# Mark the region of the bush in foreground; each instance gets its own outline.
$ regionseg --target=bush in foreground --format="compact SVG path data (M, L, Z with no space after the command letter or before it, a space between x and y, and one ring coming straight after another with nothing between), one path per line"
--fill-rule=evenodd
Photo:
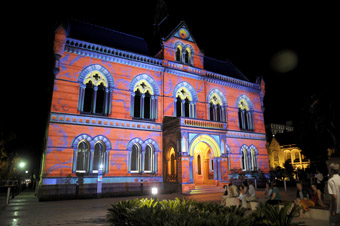
M301 225L300 223L294 224L291 223L293 216L297 213L298 209L295 206L290 213L286 213L291 209L289 204L285 205L282 209L278 207L266 205L260 207L254 212L246 214L246 209L237 207L229 207L221 206L215 203L202 203L191 200L180 199L176 198L175 200L164 200L160 201L152 199L139 199L123 201L113 204L111 208L108 209L107 220L112 225L154 225L175 226L173 225L186 226L196 225L201 226L230 225L234 226L257 225L276 225L280 226L289 225Z

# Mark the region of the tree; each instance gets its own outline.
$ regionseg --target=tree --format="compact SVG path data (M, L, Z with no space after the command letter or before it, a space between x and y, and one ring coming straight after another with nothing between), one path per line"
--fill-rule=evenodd
M325 162L328 156L328 148L334 149L333 156L340 156L340 119L339 115L340 111L339 104L335 102L337 101L336 96L332 94L333 90L326 92L322 92L318 94L311 95L303 107L297 124L298 144L301 148L306 156L313 161L321 162Z

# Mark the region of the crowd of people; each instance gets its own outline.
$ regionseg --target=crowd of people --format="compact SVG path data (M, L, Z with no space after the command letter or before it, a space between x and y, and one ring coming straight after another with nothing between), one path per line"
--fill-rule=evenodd
M230 206L234 205L249 208L248 203L256 201L264 204L275 205L279 204L282 201L279 190L275 181L265 184L264 198L258 199L257 200L255 188L251 180L243 181L240 186L236 186L231 181L228 185L224 185L225 192L222 198L222 205ZM323 185L324 187L323 175L318 171L317 171L315 183L311 184L310 190L305 188L301 182L296 182L296 195L295 200L289 200L293 202L292 208L297 204L300 208L300 217L303 217L303 212L308 211L309 208L318 206L321 208L327 208L323 200L324 200ZM330 225L340 225L340 175L339 177L340 169L340 165L336 163L331 163L330 168L331 170L327 184L327 191L329 195L330 201L329 205L330 215L329 219Z

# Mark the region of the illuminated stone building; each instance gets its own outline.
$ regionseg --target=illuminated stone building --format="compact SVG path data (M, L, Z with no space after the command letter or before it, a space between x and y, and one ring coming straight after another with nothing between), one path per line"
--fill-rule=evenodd
M43 157L42 177L39 195L40 199L80 195L95 195L99 192L106 193L124 194L150 190L154 186L165 192L175 192L189 193L203 185L213 188L220 188L229 181L230 169L242 169L250 177L250 172L260 169L268 175L269 167L263 113L263 100L265 92L265 82L259 77L255 83L251 82L230 61L221 61L204 56L186 24L182 21L162 39L162 46L157 55L151 56L144 39L98 26L72 20L65 26L61 26L56 30L54 49L56 57L55 79L48 133L47 147Z
M269 144L268 149L268 156L271 170L277 167L285 168L284 165L286 161L290 161L289 162L295 170L297 169L304 170L310 166L310 160L305 157L301 152L302 150L296 145L294 141L292 132L288 133L283 133L275 135Z

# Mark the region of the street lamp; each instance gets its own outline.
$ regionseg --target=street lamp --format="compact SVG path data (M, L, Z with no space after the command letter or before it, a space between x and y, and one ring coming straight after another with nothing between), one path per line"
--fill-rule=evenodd
M20 168L22 168L26 165L25 164L24 162L20 162L19 165Z

